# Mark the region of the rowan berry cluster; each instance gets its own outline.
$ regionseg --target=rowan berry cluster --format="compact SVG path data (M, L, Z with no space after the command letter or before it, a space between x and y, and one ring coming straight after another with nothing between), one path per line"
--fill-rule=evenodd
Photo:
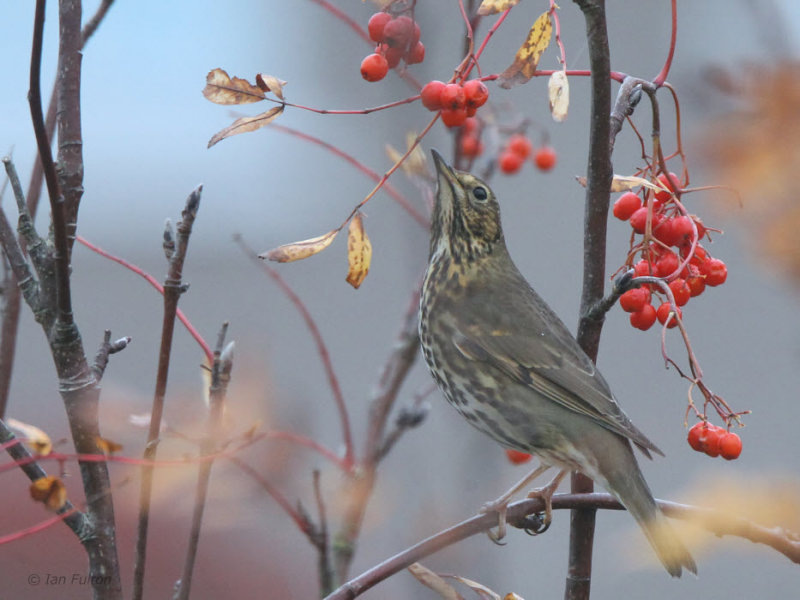
M733 433L705 421L697 422L689 431L687 439L689 444L695 451L702 452L711 457L721 456L727 460L734 460L740 456L742 449L742 442L740 438L737 434Z
M379 12L372 15L368 23L369 38L378 43L375 52L365 57L361 64L361 74L364 79L371 82L379 81L384 78L390 68L395 68L402 60L408 65L424 62L425 48L420 39L421 34L419 25L409 16L402 15L396 17L386 12Z
M422 103L429 111L440 111L442 120L447 127L454 127L463 125L468 118L475 116L478 109L485 104L489 96L489 91L485 84L477 78L463 82L446 83L436 80L430 81L423 87L420 94Z
M510 136L507 141L505 146L501 152L498 159L498 164L501 171L506 174L513 174L520 170L526 159L531 157L534 164L542 171L548 171L554 167L557 160L557 156L554 149L546 145L535 150L531 141L524 134L516 133Z
M670 329L678 324L672 313L682 317L682 308L691 298L701 295L707 287L722 285L727 279L727 268L724 262L711 256L701 244L695 243L707 236L707 229L697 215L683 215L674 200L683 192L678 177L673 173L658 175L657 181L663 189L646 191L646 196L650 201L650 208L644 204L641 197L633 192L626 192L615 201L613 208L614 216L631 224L634 234L641 234L645 237L632 254L640 253L641 259L632 265L636 276L654 276L666 279L675 301L675 308L667 301L660 302L657 309L653 304L653 293L660 294L658 287L648 284L626 292L620 298L620 306L630 314L631 326L647 331L657 320Z

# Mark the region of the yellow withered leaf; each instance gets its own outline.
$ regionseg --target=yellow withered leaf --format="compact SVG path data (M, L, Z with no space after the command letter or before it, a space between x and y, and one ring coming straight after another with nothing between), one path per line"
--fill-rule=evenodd
M262 74L256 74L256 83L259 88L265 92L269 91L281 100L284 100L283 91L283 87L287 82L279 79L273 76Z
M258 102L264 100L265 96L264 91L251 84L247 80L236 77L232 78L223 69L217 68L208 73L206 85L202 92L205 98L215 103L225 105L232 105Z
M243 117L236 120L231 125L216 133L209 141L207 147L209 148L224 139L236 135L257 130L267 125L284 111L284 105L276 106L265 112L252 117Z
M408 567L408 571L421 583L435 592L442 598L446 600L463 600L459 593L439 575L419 563L413 563Z
M123 446L111 440L99 436L95 436L95 443L100 451L104 454L111 455L122 450Z
M33 500L44 503L47 508L53 511L57 511L66 504L67 494L64 483L56 476L51 475L37 479L30 484L29 492Z
M401 166L401 168L405 174L411 177L429 178L429 173L427 166L425 154L420 145L416 145ZM387 155L392 162L396 164L401 160L405 153L399 151L389 144L386 144L385 149ZM416 141L418 136L415 132L411 131L406 134L406 147L411 148Z
M372 247L363 225L363 219L361 213L357 213L350 222L348 230L348 262L349 268L346 281L355 288L358 289L368 274L370 266L372 253Z
M643 178L634 176L625 176L614 174L610 190L612 193L628 191L640 186L646 187L655 191L666 190L666 188L662 188ZM586 187L587 183L586 177L579 176L575 178L581 186Z
M548 83L548 90L550 110L553 118L556 122L561 122L565 120L568 112L569 100L569 87L567 75L565 70L553 72Z
M37 427L17 420L13 418L8 418L5 423L11 428L19 432L25 437L27 442L31 447L35 453L41 456L45 456L51 453L52 449L52 443L50 438L44 431Z
M540 57L549 44L552 32L552 23L548 10L539 16L531 28L525 41L517 52L513 63L498 77L499 86L508 89L523 84L530 80L536 71Z
M484 16L499 13L509 9L518 4L520 0L483 0L478 10L478 15Z
M339 229L335 229L321 236L293 243L283 245L264 253L259 254L259 258L266 259L278 262L291 262L309 257L320 252L329 246L338 233Z

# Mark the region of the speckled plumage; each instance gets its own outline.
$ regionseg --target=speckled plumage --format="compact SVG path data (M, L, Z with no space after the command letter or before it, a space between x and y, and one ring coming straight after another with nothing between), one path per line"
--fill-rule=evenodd
M433 215L429 265L422 288L419 329L423 353L432 375L446 398L471 424L505 446L535 454L546 464L583 472L617 496L639 522L662 562L673 576L680 576L683 566L696 573L695 563L657 508L632 451L631 441L649 457L651 452L663 454L623 413L602 376L558 317L527 283L508 254L500 223L499 206L489 187L475 176L454 171L434 152L439 184Z

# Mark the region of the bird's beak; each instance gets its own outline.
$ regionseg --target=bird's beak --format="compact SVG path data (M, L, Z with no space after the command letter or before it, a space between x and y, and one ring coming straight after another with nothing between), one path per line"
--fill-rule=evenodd
M431 151L436 169L438 182L441 189L445 186L450 187L459 185L452 168L447 164L442 156L433 148Z

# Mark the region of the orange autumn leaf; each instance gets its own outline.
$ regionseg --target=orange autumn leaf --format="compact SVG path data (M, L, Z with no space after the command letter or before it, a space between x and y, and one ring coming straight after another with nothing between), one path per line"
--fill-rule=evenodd
M216 68L208 73L206 86L203 90L203 96L213 103L228 105L234 105L258 102L264 100L265 96L264 92L244 79L236 77L231 78L224 69Z
M320 252L329 246L338 233L340 229L335 229L323 235L305 240L283 245L264 253L259 254L259 258L266 259L277 262L291 262L309 257Z
M372 247L363 225L363 221L361 213L357 213L351 221L348 230L348 260L349 268L346 281L355 288L358 289L368 274L370 266L372 253Z
M111 440L97 436L95 438L95 443L102 453L107 455L111 455L122 450L123 446Z
M502 12L507 10L518 4L520 0L483 0L478 10L478 15L485 16Z
M49 510L56 511L63 507L66 502L67 494L64 483L56 476L51 475L37 479L30 484L29 491L32 499L44 503Z
M498 77L499 86L508 89L523 84L530 80L535 73L542 54L549 44L552 32L552 23L548 10L539 16L531 28L525 41L517 52L513 63Z
M50 438L44 431L37 427L20 421L13 418L8 418L5 423L11 428L19 432L25 437L27 442L31 447L35 453L41 456L45 456L51 453L52 449L52 443Z
M207 147L209 148L224 139L236 135L257 130L267 125L279 115L283 112L284 105L276 106L261 114L253 117L243 117L238 119L228 127L215 134L209 141Z

